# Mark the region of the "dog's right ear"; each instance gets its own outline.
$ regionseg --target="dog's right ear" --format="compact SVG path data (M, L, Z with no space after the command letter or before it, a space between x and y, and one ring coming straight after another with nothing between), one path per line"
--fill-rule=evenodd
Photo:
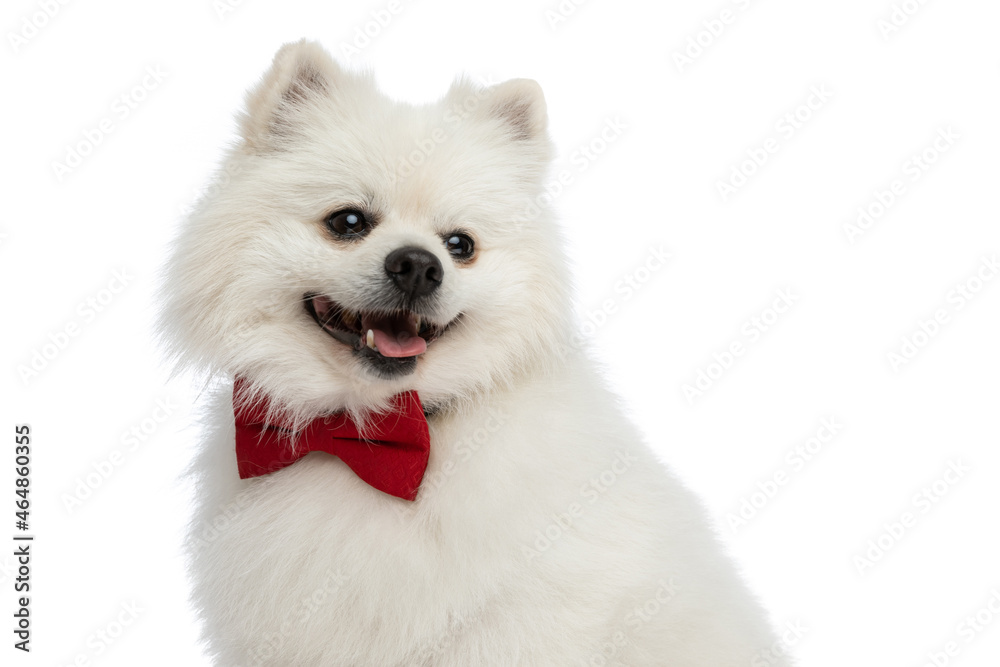
M302 40L298 42L285 44L275 55L272 66L259 83L248 92L245 111L240 120L244 151L249 153L258 154L282 150L282 144L296 132L296 128L301 116L308 108L329 95L342 73L340 68L330 56L318 43Z
M515 140L536 140L544 136L547 124L546 105L542 90L538 83L530 79L511 79L494 86L487 91L491 115L504 121L510 133L511 138Z

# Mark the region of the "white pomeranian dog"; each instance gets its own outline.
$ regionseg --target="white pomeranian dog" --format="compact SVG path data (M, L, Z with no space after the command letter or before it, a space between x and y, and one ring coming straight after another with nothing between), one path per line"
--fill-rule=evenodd
M395 102L378 91L370 76L342 70L315 42L283 46L263 80L249 93L239 141L225 160L221 181L205 196L180 233L166 272L161 329L181 367L198 369L216 382L208 433L192 470L198 499L189 545L193 592L208 652L218 665L383 667L590 666L728 667L787 664L761 609L722 552L699 502L650 452L571 334L575 329L561 234L542 196L552 152L542 92L532 80L513 80L487 87L459 79L439 102L421 107Z

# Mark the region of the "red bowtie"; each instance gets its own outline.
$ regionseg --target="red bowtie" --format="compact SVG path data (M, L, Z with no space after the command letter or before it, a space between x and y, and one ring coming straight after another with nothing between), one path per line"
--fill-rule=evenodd
M427 465L430 445L428 426L418 395L414 390L394 396L391 411L372 417L362 437L356 424L345 413L336 413L316 418L292 438L293 433L273 417L268 422L269 404L266 398L251 402L246 399L247 383L243 378L236 378L233 399L236 430L236 453L240 478L245 479L272 473L294 463L309 452L322 451L339 457L363 480L376 489L406 500L414 500Z

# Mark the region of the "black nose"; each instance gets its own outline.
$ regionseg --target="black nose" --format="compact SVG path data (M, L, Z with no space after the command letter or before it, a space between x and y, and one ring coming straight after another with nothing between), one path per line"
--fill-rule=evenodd
M395 250L388 255L385 261L385 270L398 288L412 300L430 294L439 287L443 278L443 268L437 257L427 250L412 246L407 246Z

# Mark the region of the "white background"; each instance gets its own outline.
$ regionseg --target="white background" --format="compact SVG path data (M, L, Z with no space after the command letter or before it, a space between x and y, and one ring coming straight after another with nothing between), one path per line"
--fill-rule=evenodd
M8 0L3 11L3 209L0 250L4 339L0 536L6 544L14 531L13 424L29 423L34 435L31 500L33 653L13 650L13 547L0 549L2 664L202 665L179 550L191 492L178 480L196 442L196 389L185 377L171 380L152 338L153 290L168 242L234 136L234 113L281 43L306 37L320 40L342 63L371 67L387 93L412 102L433 101L463 71L485 79L535 77L546 91L552 136L573 182L554 198L569 239L584 333L652 446L704 498L724 540L776 622L805 627L803 636L787 635L802 665L924 665L935 652L940 665L995 666L1000 655L1000 594L998 403L1000 283L983 262L1000 253L997 194L1000 103L1000 4L986 0L900 2L895 18L893 1L712 0L669 3L591 0L555 22L552 2L465 3L442 0L401 0L398 10L356 54L344 51L388 1L347 3L284 1L138 3L106 0L59 3ZM814 435L825 417L844 427L798 470L785 455ZM106 120L111 131L61 179L54 166ZM876 211L897 178L902 191L860 235L845 232L863 206ZM693 402L682 391L701 371L716 378ZM737 169L752 174L724 201L718 189ZM793 295L793 305L774 320L768 310L781 289ZM914 497L943 478L951 463L968 471L937 483L933 504ZM745 525L730 525L745 499L758 507ZM643 264L661 246L672 258L650 273ZM894 537L883 533L907 511L916 521ZM914 336L920 345L901 365L891 361ZM755 316L771 322L755 341L747 334ZM117 632L118 617L131 623L107 646L97 632ZM147 432L133 449L123 439L133 427ZM723 352L736 341L744 351L729 364ZM624 276L643 283L627 299ZM860 566L873 541L878 562ZM981 631L963 624L980 609ZM122 94L135 105L123 119ZM945 323L926 325L940 309ZM91 495L68 508L67 497ZM87 299L105 300L93 314Z

